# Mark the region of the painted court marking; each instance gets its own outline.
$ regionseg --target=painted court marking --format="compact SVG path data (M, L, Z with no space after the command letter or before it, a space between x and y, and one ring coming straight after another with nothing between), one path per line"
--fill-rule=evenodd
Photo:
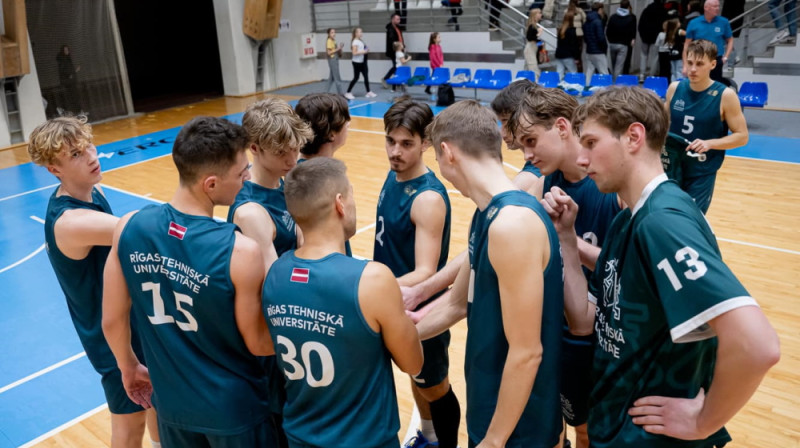
M85 352L81 352L66 359L38 371L21 379L0 388L0 394L1 394L28 382L49 372L72 362L85 356L86 356Z
M20 446L19 448L28 448L33 446L66 429L98 413L108 408L108 404L103 404L75 418L32 440Z

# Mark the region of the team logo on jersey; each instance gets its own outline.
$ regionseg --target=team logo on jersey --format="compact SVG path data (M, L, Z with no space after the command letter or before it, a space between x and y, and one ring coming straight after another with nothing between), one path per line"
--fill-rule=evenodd
M385 190L382 190L379 197L378 203L378 207L380 207L384 198L385 194Z
M172 236L182 241L188 228L186 227L179 225L174 222L170 222L168 229L168 235Z
M612 308L613 314L615 320L620 320L619 297L621 287L617 272L618 260L616 259L606 261L605 268L605 277L603 281L603 303L606 308Z
M409 185L405 187L404 192L407 196L411 196L415 194L417 191L418 190Z
M719 93L719 91L715 90L711 90L713 91L709 91L708 93L710 96L714 96L714 97L718 95Z
M291 273L290 280L291 282L304 283L308 283L310 275L310 269L304 268L293 268Z
M293 219L288 211L284 211L282 217L283 224L284 224L287 229L292 230L294 227L294 223Z
M680 99L677 99L674 104L673 109L677 111L684 111L685 109L685 104L684 100Z
M488 210L487 217L487 221L492 220L499 210L495 205Z

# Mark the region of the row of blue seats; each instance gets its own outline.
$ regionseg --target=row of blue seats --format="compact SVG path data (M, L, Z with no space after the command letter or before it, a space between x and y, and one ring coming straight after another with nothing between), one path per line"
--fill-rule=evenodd
M471 70L467 68L456 68L451 79L450 68L441 67L434 69L432 73L429 67L416 67L412 75L411 67L401 66L391 78L387 79L387 84L398 85L407 84L413 79L411 85L439 86L448 83L453 87L500 90L509 85L513 79L525 78L537 83L535 72L524 70L518 71L516 78L512 78L512 70L500 69L493 71L489 69L479 69L475 71L475 76L471 78ZM565 73L564 83L568 85L567 92L575 96L591 96L595 89L616 85L638 86L639 82L636 75L620 75L614 84L611 74L593 74L587 86L585 73ZM763 107L767 100L768 92L766 83L755 83L745 82L738 95L743 106ZM670 80L664 77L649 76L644 80L643 87L652 91L665 99ZM557 72L545 71L539 76L538 83L544 87L557 88L560 80ZM578 86L578 88L568 88L571 86Z

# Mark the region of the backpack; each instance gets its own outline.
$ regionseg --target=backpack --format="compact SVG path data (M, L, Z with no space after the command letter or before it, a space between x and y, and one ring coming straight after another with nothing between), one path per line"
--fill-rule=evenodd
M439 106L446 107L453 104L455 102L455 98L454 91L452 87L448 82L439 86L438 91L438 96L436 105Z

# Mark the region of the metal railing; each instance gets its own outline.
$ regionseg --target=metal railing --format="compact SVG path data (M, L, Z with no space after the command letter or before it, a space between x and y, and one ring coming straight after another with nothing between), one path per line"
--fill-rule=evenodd
M741 31L740 37L743 42L740 49L737 49L738 55L743 61L747 61L749 57L761 51L763 47L767 47L763 43L775 35L772 33L759 32L759 30L769 29L774 27L774 20L771 16L771 12L767 0L756 5L730 20L730 22L734 22L738 20L742 20L742 25L733 29L734 34ZM798 6L795 3L795 7L787 11L780 9L780 14L776 17L785 22L789 21L787 15L794 14L797 21ZM763 20L769 16L770 20Z

